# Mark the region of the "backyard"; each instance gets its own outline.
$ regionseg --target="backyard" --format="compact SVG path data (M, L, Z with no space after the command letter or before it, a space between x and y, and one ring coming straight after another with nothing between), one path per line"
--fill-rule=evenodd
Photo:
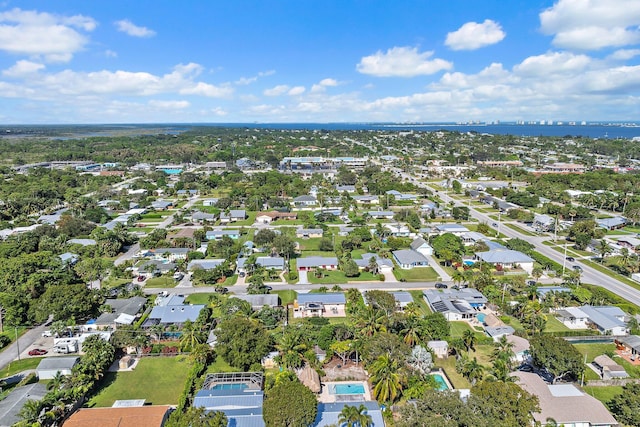
M141 359L133 372L110 372L106 374L101 384L101 389L89 400L87 407L111 407L116 400L139 399L145 399L147 404L159 405L166 404L177 404L179 396L183 389L191 364L188 358L184 356L175 357L146 357Z
M401 281L403 280L408 282L423 281L435 281L439 279L438 275L433 268L429 267L420 267L407 270L394 268L394 274L397 279Z

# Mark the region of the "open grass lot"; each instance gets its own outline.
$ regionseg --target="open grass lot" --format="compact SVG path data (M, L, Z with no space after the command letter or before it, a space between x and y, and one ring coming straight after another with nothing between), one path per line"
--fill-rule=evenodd
M209 303L209 297L213 295L219 295L215 293L195 293L188 295L185 299L185 303L192 304L203 304L208 305Z
M615 344L611 343L590 343L588 344L574 344L574 346L584 357L586 354L586 362L591 363L594 359L596 357L603 354L607 354L612 355L615 351ZM620 358L616 358L616 360L619 364Z
M612 386L596 387L584 386L583 389L586 393L594 397L603 403L608 402L616 396L622 393L622 386Z
M421 290L410 290L409 292L412 296L414 301L422 310L423 314L429 314L432 312L431 311L423 297L423 291Z
M556 332L569 331L570 329L568 328L558 320L550 314L546 316L547 320L547 322L545 328L545 332Z
M450 323L449 321L450 327L450 334L452 338L457 338L462 337L463 333L467 330L473 330L469 324L465 322L461 321L451 321Z
M378 277L368 272L361 272L358 277L346 277L343 272L339 271L324 271L325 276L321 278L317 278L314 272L308 272L308 278L310 283L324 284L328 284L345 283L353 281L379 281Z
M394 268L394 273L395 277L399 280L403 279L408 282L419 281L436 281L439 277L433 268L429 267L422 267L418 268L414 268L410 270L406 270L398 268Z
M150 288L170 288L174 287L179 283L171 277L155 277L153 278L147 279L146 284L145 282L145 287Z
M272 293L279 295L280 299L282 305L285 306L290 303L293 303L294 301L297 297L297 292L296 292L292 290L275 290L277 291L272 291Z
M0 370L0 379L8 377L20 372L31 369L35 369L44 357L31 357L26 359L22 359L18 361L14 361L7 365L4 369Z
M89 400L88 407L111 407L115 400L130 399L146 399L147 404L159 405L166 404L177 404L179 396L183 389L191 363L186 356L176 357L146 357L141 359L134 371L128 372L109 373L105 376L101 390Z
M240 370L231 366L225 361L221 357L217 357L215 361L209 365L207 369L207 373L211 373L232 372L239 372Z
M329 251L328 251L311 250L307 251L306 250L301 253L300 257L309 257L313 256L324 257L336 257L335 252Z
M300 250L303 251L319 251L320 242L322 238L309 238L307 239L296 239L296 240L299 244Z

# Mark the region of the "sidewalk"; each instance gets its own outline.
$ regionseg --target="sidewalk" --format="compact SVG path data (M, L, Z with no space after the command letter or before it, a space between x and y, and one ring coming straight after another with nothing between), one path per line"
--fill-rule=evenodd
M442 281L447 282L453 281L450 275L439 265L438 261L433 258L433 256L429 256L425 255L425 257L429 260L429 264L436 272L440 277Z

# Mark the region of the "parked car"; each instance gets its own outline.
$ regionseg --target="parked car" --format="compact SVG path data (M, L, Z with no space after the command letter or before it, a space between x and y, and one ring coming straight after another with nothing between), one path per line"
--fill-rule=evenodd
M49 352L46 350L37 348L29 351L28 354L31 356L38 356L47 354Z
M181 272L176 272L173 274L173 278L178 281L182 280L182 279L184 276L185 275Z
M449 287L445 284L440 282L438 282L435 284L435 288L438 289L446 289Z
M273 289L272 286L267 286L269 285L265 286L265 288L269 291L271 291Z
M51 331L49 330L47 330L42 333L42 337L52 337L53 335Z
M215 292L223 294L225 294L229 292L228 288L219 286L215 287Z
M143 282L145 280L145 276L140 275L140 276L137 277L137 281L139 282Z
M576 271L580 271L581 272L583 271L582 267L578 265L574 265L572 268Z

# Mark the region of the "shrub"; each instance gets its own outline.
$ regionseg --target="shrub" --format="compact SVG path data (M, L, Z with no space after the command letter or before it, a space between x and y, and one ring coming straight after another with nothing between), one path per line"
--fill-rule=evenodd
M11 343L11 339L6 335L2 334L0 334L0 348L3 348Z

